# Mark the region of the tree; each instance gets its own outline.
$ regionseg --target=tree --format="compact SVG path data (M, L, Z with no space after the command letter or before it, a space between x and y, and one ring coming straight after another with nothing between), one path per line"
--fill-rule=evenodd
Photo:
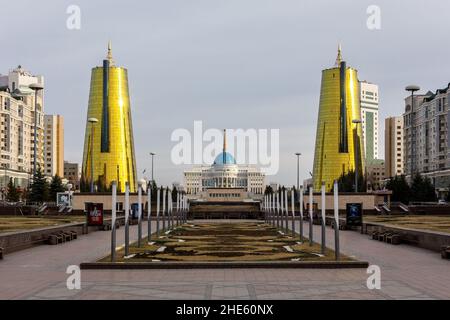
M351 170L350 171L341 175L338 180L338 184L339 192L355 192L355 171ZM358 174L358 192L366 192L366 182L364 177L362 174Z
M267 185L264 192L265 195L270 195L274 193L274 192L273 188L269 185Z
M174 185L172 192L172 202L176 202L177 201L177 197L178 191L176 187Z
M9 202L18 202L20 199L20 193L18 189L15 185L12 178L11 177L7 186L7 193L6 200Z
M49 197L50 201L55 201L56 203L57 193L63 192L65 191L65 187L64 189L61 178L56 174L52 179L49 190Z
M428 177L422 177L418 172L414 177L411 186L411 200L419 202L435 202L437 199L435 189L431 181Z
M392 201L401 202L407 204L408 204L410 200L411 190L406 180L406 177L403 175L399 176L397 175L394 177L390 178L386 185L387 189L393 192L392 197Z
M49 194L49 187L47 182L45 178L42 173L40 166L33 177L33 184L32 182L31 187L30 195L29 197L31 202L41 203L48 200Z

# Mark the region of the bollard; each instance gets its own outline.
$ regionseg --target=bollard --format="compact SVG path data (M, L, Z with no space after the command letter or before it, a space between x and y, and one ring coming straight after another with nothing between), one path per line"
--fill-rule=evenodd
M152 199L152 193L151 186L149 186L148 189L147 197L148 199L148 231L147 229L148 237L148 242L152 241L151 240L151 211L152 205L151 201Z
M309 238L310 246L314 245L313 244L313 187L311 184L309 191Z
M336 260L340 260L339 233L339 210L338 189L338 184L336 180L334 183L334 209L335 229L335 256Z
M117 195L117 185L115 181L113 181L112 184L112 204L111 231L111 262L115 262L116 260L116 225Z
M322 182L321 191L321 215L322 219L321 230L321 253L325 255L326 243L326 225L325 227L326 219L326 203L325 186L325 182Z
M129 255L129 221L130 207L129 195L130 187L129 189L129 184L127 181L125 188L125 251L124 255L127 256Z

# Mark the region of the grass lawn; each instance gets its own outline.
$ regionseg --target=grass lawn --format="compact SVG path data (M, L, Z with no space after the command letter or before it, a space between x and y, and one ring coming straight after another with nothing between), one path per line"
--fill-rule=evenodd
M431 216L413 215L411 216L365 216L364 219L365 222L373 222L407 228L423 230L427 230L450 233L450 216Z
M86 218L83 216L0 216L0 233L4 233L18 231L35 229L54 226L78 222L84 222Z
M177 262L239 262L246 261L250 262L265 261L335 261L334 252L327 249L324 256L320 254L321 250L320 245L315 244L311 247L306 239L300 244L298 234L295 239L289 235L282 234L275 228L267 224L255 222L214 222L212 223L188 223L167 234L162 232L159 237L153 233L151 244L147 243L146 237L142 242L143 246L137 249L136 242L130 246L130 255L135 255L131 258L124 259L124 249L119 250L117 254L117 261L136 262L168 261ZM99 262L109 262L111 257L106 257ZM342 260L352 260L346 257L341 256Z

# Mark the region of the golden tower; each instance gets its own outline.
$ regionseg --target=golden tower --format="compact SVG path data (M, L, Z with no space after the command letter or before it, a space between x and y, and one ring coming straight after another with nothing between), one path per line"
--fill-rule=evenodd
M96 67L92 69L89 101L86 126L82 170L82 180L85 185L84 192L93 188L99 191L104 191L110 188L112 181L117 181L118 191L124 191L126 182L130 183L130 191L135 192L137 188L136 175L136 166L129 92L127 69L115 65L112 56L111 42L109 43L107 56L102 67Z
M353 123L361 121L361 114L359 96L359 83L357 75L357 70L347 66L346 62L342 58L342 54L340 44L335 67L322 71L322 77L320 102L317 126L313 175L313 185L314 191L320 191L322 182L325 182L326 190L331 191L334 181L344 174L350 171L355 171L357 165L359 174L364 174L364 160L362 142L362 132L361 123Z

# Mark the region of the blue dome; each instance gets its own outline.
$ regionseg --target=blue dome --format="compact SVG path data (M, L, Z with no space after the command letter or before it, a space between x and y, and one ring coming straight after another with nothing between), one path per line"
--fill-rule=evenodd
M226 152L221 152L216 158L214 162L214 165L235 165L236 163L236 162L234 158L230 153Z

